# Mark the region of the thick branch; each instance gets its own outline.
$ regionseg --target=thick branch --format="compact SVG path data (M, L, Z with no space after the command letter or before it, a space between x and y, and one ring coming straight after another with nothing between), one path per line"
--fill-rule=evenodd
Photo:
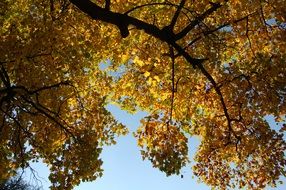
M223 5L219 4L211 3L212 7L199 16L184 29L176 35L176 38L169 32L163 28L162 30L157 27L153 25L140 20L129 16L125 14L115 13L111 11L106 10L98 6L89 0L70 0L75 5L82 11L90 16L95 20L99 20L113 24L118 26L122 34L121 28L123 22L125 27L128 31L128 25L132 25L150 35L157 38L162 41L165 42L171 46L191 64L194 68L198 68L207 79L211 82L215 89L215 90L219 97L223 108L224 113L228 123L229 132L233 132L231 125L231 120L222 94L217 84L211 75L207 71L202 64L206 59L197 59L190 56L180 45L176 43L176 40L183 38L185 35L204 19L211 14L221 7ZM128 37L126 35L121 37Z
M122 37L124 38L128 36L129 34L128 28L128 24L131 24L125 19L129 18L125 15L113 12L105 8L102 8L91 1L89 0L70 0L70 2L77 6L80 10L87 14L91 17L96 20L99 20L116 25L119 29Z
M106 10L98 6L89 0L71 0L71 2L75 5L82 11L87 14L92 18L96 20L100 20L118 26L121 32L122 37L127 37L129 33L125 31L127 30L128 31L128 25L132 25L136 27L137 29L142 30L143 30L148 34L164 42L166 42L170 45L174 47L178 52L186 58L188 62L192 64L194 68L197 64L200 64L205 60L193 58L182 49L174 40L173 35L172 35L168 32L165 31L167 30L162 30L157 27L153 25L140 20L129 16L125 14L115 13L111 11ZM188 58L185 57L188 55ZM123 36L122 34L123 32L124 34Z

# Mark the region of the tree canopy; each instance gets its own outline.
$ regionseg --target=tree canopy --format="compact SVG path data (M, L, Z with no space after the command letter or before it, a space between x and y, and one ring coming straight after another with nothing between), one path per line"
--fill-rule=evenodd
M0 46L0 179L7 179L16 174L16 169L29 167L29 162L41 159L50 166L52 189L71 189L82 181L94 180L103 174L101 155L102 146L114 144L116 136L127 134L127 128L115 120L104 106L113 103L132 113L140 109L147 111L150 115L144 119L135 134L143 158L151 161L154 166L169 175L180 173L180 169L189 163L187 139L195 135L200 138L201 143L195 157L194 173L200 180L217 189L226 189L236 187L251 189L260 189L270 185L275 186L281 176L286 176L285 138L286 88L286 0L211 0L205 1L175 0L25 0L3 0L0 4L1 41ZM272 129L264 117L272 114L280 125Z

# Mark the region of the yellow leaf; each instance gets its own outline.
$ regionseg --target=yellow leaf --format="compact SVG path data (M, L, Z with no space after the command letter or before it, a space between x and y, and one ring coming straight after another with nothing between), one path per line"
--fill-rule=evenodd
M150 76L150 71L149 73L148 71L144 73L144 75L146 78Z
M139 56L136 56L133 61L135 64L136 65L140 66L141 68L144 64L144 62L137 57Z
M129 56L125 54L124 53L121 57L121 61L122 63L126 63L129 59Z
M154 76L154 79L158 82L160 82L160 80L158 76Z

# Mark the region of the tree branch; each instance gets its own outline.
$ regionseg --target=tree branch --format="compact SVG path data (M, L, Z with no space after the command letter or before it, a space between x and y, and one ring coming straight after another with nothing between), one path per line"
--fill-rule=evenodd
M22 97L26 102L30 104L40 113L48 118L52 121L62 129L68 134L75 139L76 139L76 138L72 132L65 126L59 121L54 117L48 113L43 109L35 103L33 101L29 100L23 96Z
M172 124L172 118L174 106L174 102L175 90L175 57L173 47L170 47L170 53L171 61L172 67L171 65L172 71L172 79L171 77L172 83L172 87L171 91L172 89L171 102L170 117L170 124Z
M52 85L46 86L44 86L35 90L31 91L30 90L30 94L34 94L44 90L48 90L50 89L59 87L63 85L67 85L72 86L70 82L71 81L62 81L60 82Z
M223 5L216 3L211 3L212 7L204 12L203 14L199 15L196 19L189 23L189 25L188 25L180 32L175 35L175 39L176 41L183 38L184 37L197 25L208 16L213 13L221 7Z
M122 23L124 23L124 27L128 30L128 25L132 25L140 30L144 30L148 34L164 42L165 42L171 46L191 64L194 68L198 68L202 73L212 84L215 90L219 97L220 101L222 105L223 111L227 120L229 130L230 134L232 131L235 136L237 136L232 129L231 124L231 120L222 94L217 84L213 78L203 66L202 63L207 59L197 59L190 56L180 45L176 43L177 40L182 38L199 23L208 16L217 10L222 6L221 4L211 3L211 8L206 11L201 15L199 16L184 29L179 33L174 36L168 32L163 28L162 30L157 27L153 25L140 20L129 16L125 14L116 13L111 11L108 11L98 6L89 0L72 0L70 1L82 11L90 16L94 19L103 21L118 26L122 34L120 27L122 27ZM127 35L121 37L127 37Z
M106 10L110 10L110 3L111 5L110 0L105 0L105 8Z
M233 130L231 125L231 121L232 121L229 115L227 107L224 100L223 96L219 87L213 78L203 66L201 63L198 67L201 71L211 83L213 86L216 92L219 97L223 110L225 116L227 121L227 125L228 127L229 133L232 133L238 140L239 138ZM229 141L230 139L230 134L229 136Z
M93 19L98 20L112 24L113 24L119 27L123 27L122 24L125 25L126 29L128 30L127 26L130 25L136 26L135 27L140 30L143 30L148 34L164 42L166 42L170 45L171 45L182 55L186 58L188 62L192 64L194 68L197 64L201 64L205 59L197 59L192 57L181 48L174 40L174 36L164 30L162 30L157 27L153 25L140 20L129 16L125 14L115 13L111 11L108 11L98 6L89 0L71 0L72 3L76 6L82 11L87 14ZM129 35L125 35L121 37L126 37ZM122 35L122 30L121 33Z
M141 5L136 6L129 10L124 13L125 14L127 15L136 10L141 8L149 6L162 5L176 7L177 7L178 9L179 5L168 2L158 3L160 2L156 2L154 3L149 3ZM183 7L181 8L184 9L190 12L191 11Z
M185 4L186 0L181 0L181 1L175 13L169 26L171 30L173 30L178 18L181 11Z
M0 72L0 78L6 87L6 88L10 88L11 86L10 79L7 72L4 67L2 63L1 65Z

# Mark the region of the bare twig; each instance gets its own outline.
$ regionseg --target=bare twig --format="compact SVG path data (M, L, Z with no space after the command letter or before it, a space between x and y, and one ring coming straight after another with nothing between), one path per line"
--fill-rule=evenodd
M212 3L212 4L211 8L207 10L202 14L195 18L195 20L194 20L187 25L183 30L175 35L176 37L175 36L176 41L184 37L197 25L208 16L210 15L220 8L223 5L216 3Z
M177 9L175 13L169 26L171 30L173 30L178 18L181 11L185 4L186 0L181 0L181 1L178 7L177 8Z

